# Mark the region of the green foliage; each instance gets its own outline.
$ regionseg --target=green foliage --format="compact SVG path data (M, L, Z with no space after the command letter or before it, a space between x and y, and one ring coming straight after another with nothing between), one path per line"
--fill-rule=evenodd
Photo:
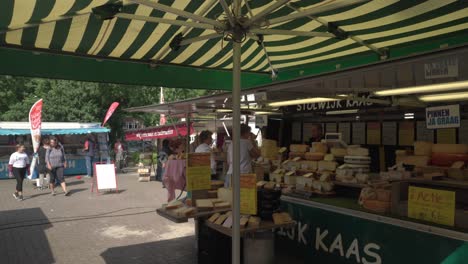
M43 98L43 122L102 122L107 110L111 103L116 101L121 104L106 125L111 128L111 143L117 138L123 138L122 122L125 117L135 117L141 119L146 126L154 126L159 124L159 114L129 113L123 110L127 108L146 105L158 104L160 99L160 87L136 86L72 81L4 76L0 76L0 121L28 121L28 114L31 107L38 99ZM199 90L164 88L164 94L165 102L173 102L212 94L215 92L208 90Z
M133 153L132 154L132 161L136 164L138 164L140 160L140 152L135 152Z

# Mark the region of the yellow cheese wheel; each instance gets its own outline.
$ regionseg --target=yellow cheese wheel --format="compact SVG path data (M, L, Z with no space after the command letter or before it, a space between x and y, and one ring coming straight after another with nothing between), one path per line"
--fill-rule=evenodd
M432 148L433 144L431 142L417 141L415 142L414 143L414 154L418 156L430 156L432 153Z
M313 142L311 152L318 153L324 153L324 154L328 152L328 148L327 144L319 142Z
M308 148L308 146L306 145L305 145L294 144L290 145L290 152L304 153L307 152Z
M409 165L413 165L417 167L423 167L428 165L430 161L430 157L426 156L397 156L396 159L396 163L399 164L401 163Z
M330 151L330 153L334 155L336 157L343 157L347 155L347 149L345 148L331 148Z
M318 153L310 152L305 154L305 158L306 160L315 161L323 160L323 159L325 155L324 153Z
M468 153L468 145L464 144L436 144L432 145L432 152L435 153L441 153L460 154L464 154Z
M321 171L335 171L338 165L337 162L331 161L319 161L318 164L318 169Z

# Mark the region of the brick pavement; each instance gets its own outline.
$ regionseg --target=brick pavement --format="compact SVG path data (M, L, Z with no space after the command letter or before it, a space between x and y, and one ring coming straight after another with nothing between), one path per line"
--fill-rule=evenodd
M74 177L67 178L72 195L66 198L60 189L56 197L49 196L49 191L33 190L32 185L25 181L25 200L21 202L15 200L12 195L15 184L15 180L0 180L0 263L37 263L41 264L56 263L130 263L185 264L195 263L194 236L194 223L175 224L158 216L155 211L165 200L165 191L158 182L137 183L137 175L131 173L118 175L118 182L121 192L117 194L96 195L90 192L91 179L78 180Z

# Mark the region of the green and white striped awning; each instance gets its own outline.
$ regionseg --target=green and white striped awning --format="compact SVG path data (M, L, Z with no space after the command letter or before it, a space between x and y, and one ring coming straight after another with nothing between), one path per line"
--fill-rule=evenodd
M227 90L231 89L232 43L221 38L208 39L210 34L216 33L214 29L193 28L134 19L139 18L159 18L182 21L191 21L186 18L131 1L123 1L123 6L114 19L102 20L92 13L92 8L118 2L105 0L0 0L0 74L5 74L109 82ZM277 81L286 80L358 66L395 58L435 51L444 48L468 44L468 0L401 0L375 0L363 2L297 19L262 27L282 34L263 35L266 53L254 38L246 38L242 45L242 86L247 88L271 83L270 68L266 52L279 75ZM148 0L215 20L224 20L225 16L221 3L215 0ZM268 16L269 20L288 15L301 10L306 10L326 4L332 4L336 0L291 1ZM247 16L253 16L279 1L250 0L243 2L242 13ZM208 36L205 40L182 46L177 51L170 49L170 43L179 33L186 39ZM305 36L287 35L286 31L318 32L325 36L330 32L339 37ZM125 18L125 14L131 14L133 19Z

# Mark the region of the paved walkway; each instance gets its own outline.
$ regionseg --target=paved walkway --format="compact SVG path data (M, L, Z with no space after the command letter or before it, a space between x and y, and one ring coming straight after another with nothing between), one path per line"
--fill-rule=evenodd
M31 183L25 182L25 200L21 202L15 200L12 195L15 184L15 180L0 180L0 263L37 263L41 264L56 263L62 264L69 263L126 263L188 264L195 263L194 236L194 223L175 224L158 216L154 211L164 203L166 195L159 182L137 182L137 175L128 173L117 176L120 192L98 195L90 193L91 179L78 180L74 177L66 178L72 195L66 198L60 189L58 196L52 197L49 191L33 190Z

